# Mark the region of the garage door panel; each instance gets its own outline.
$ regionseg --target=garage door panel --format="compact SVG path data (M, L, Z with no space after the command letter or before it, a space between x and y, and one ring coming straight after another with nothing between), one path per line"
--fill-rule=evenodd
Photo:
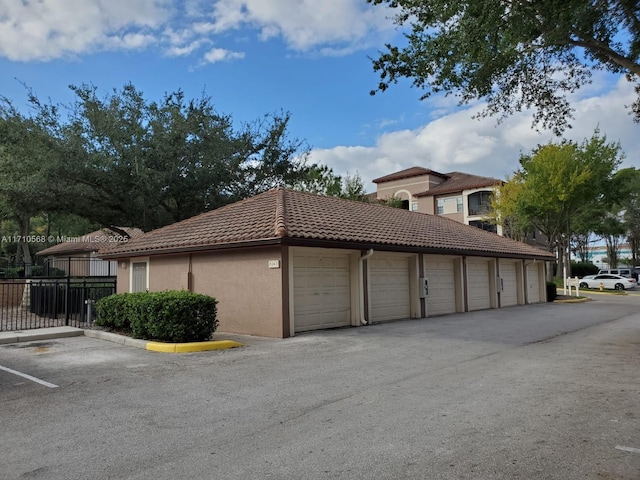
M500 294L501 302L502 307L518 305L517 292L518 285L517 278L516 262L500 262L500 276L502 280L502 290Z
M540 302L540 289L539 270L536 264L527 266L527 275L528 297L528 303L536 303Z
M406 318L410 317L410 292L409 269L409 261L407 257L383 257L375 258L375 256L370 259L370 274L371 322Z
M491 307L489 272L489 261L469 261L467 265L468 291L469 311L476 310L487 309Z
M426 305L427 315L436 315L447 314L456 312L456 304L455 291L456 293L454 263L454 259L425 259L425 277L428 281L428 295L426 299Z
M293 255L294 314L295 331L301 331L350 325L351 317L350 278L349 260L348 255L330 255L309 254L309 255Z

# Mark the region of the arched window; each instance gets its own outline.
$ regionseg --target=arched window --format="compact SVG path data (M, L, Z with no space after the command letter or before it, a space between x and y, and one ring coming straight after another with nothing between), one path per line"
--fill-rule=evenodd
M479 191L468 195L468 202L469 216L487 215L490 211L490 207L491 197L493 192L489 190L485 191Z

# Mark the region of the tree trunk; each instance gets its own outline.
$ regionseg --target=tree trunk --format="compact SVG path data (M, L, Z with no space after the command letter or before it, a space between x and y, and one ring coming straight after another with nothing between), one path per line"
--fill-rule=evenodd
M28 243L26 239L30 234L31 230L30 225L30 216L26 215L21 215L16 218L18 225L19 238L17 252L17 257L16 261L20 264L23 264L25 268L25 277L31 272L32 259Z

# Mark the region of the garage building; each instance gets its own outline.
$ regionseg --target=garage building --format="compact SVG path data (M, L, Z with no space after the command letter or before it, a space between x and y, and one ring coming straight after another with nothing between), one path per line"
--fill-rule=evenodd
M358 326L399 319L416 318L541 302L546 301L545 262L553 260L552 254L534 247L441 217L383 206L300 192L279 187L259 195L144 234L100 253L101 257L118 261L118 292L184 289L213 296L218 300L219 331L284 338L304 331L349 326Z

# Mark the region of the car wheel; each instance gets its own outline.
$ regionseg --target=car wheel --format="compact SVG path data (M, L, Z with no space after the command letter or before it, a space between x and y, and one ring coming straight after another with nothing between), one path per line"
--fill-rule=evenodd
M620 283L616 283L614 288L617 290L624 290L624 285Z
M585 282L581 282L579 285L580 288L588 288L588 284Z

